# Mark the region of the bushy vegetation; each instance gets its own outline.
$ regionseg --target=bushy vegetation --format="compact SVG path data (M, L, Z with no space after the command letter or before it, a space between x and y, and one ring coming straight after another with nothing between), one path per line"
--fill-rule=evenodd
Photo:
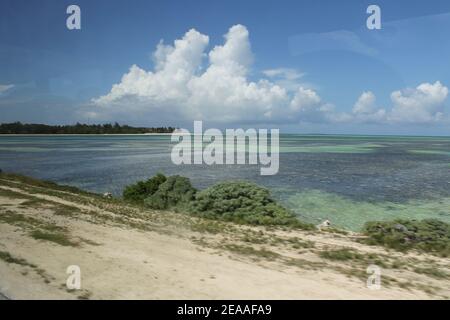
M195 199L192 203L190 210L192 213L200 215L204 217L219 219L241 223L246 223L260 225L291 225L299 222L293 214L272 199L268 190L253 183L242 181L232 181L219 183L196 194Z
M282 225L310 230L315 229L313 225L304 223L298 220L295 215L272 199L268 190L253 183L242 181L223 182L199 192L192 185L188 178L176 175L168 177L158 173L158 175L146 181L141 181L126 187L123 193L124 199L142 204L149 208L161 210L175 208L188 213L212 219L259 225Z
M144 201L144 203L147 207L155 209L167 209L172 208L177 206L186 205L195 198L194 197L197 190L192 186L188 178L176 175L168 177L164 182L160 184L157 190L151 195L147 197Z
M142 204L153 209L168 209L182 204L186 204L192 200L197 191L191 184L188 178L176 175L167 177L159 172L157 175L145 181L139 181L136 183L126 187L123 192L123 198L128 201Z
M143 203L146 198L154 194L158 190L159 186L167 180L166 176L160 173L157 174L157 175L145 181L140 181L134 184L128 186L124 189L123 194L123 198L130 201Z
M414 249L446 257L450 256L450 224L434 219L426 219L421 221L397 219L398 220L383 222L367 222L363 231L368 237L367 242L370 244L381 245L398 250L403 251Z

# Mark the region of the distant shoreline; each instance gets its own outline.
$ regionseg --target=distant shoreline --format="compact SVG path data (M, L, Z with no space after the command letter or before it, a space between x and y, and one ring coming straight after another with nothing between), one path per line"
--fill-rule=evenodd
M11 122L13 123L0 123L0 134L15 135L33 135L37 134L46 135L54 135L65 134L69 135L78 134L85 134L89 135L94 134L100 135L109 134L119 134L123 135L130 134L134 134L171 133L177 130L177 128L168 126L152 127L135 127L127 125L120 125L117 121L113 124L109 123L101 124L84 124L78 123L71 125L52 125L32 123Z
M131 133L127 134L0 134L0 136L169 136L173 134L171 133L136 133L134 134Z
M381 138L385 137L404 138L442 138L446 139L450 138L450 136L440 135L388 135L366 134L331 134L309 133L282 133L279 135L294 135L298 136L321 137L331 136L342 137L374 137ZM174 133L178 135L183 134L182 132L177 132L175 131L171 133L135 133L113 134L103 133L105 134L91 133L76 133L70 134L66 133L56 134L35 134L31 133L25 134L8 134L0 133L0 137L25 136L170 136Z

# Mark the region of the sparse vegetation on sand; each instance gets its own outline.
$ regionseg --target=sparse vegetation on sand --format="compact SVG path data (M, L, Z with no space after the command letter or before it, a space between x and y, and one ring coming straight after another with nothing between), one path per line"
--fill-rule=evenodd
M30 233L30 234L33 238L37 240L41 240L53 242L63 246L76 246L79 245L75 242L71 241L67 234L64 232L58 232L54 231L52 232L39 230L35 230Z
M2 172L0 170L0 178L11 181L15 181L23 183L31 186L38 187L46 188L76 194L86 195L95 197L99 197L99 195L91 192L85 191L76 187L64 185L60 185L51 181L37 179L19 174Z
M61 270L54 269L58 264L65 265L65 259L76 255L90 268L99 268L110 265L112 256L115 264L112 270L119 281L131 281L137 290L151 297L162 297L167 291L150 292L142 285L148 277L147 263L152 259L151 269L157 287L164 288L167 277L183 284L183 289L169 296L176 298L189 292L221 298L229 282L242 283L243 296L261 297L259 288L267 284L264 279L276 279L266 289L273 295L285 296L294 292L301 296L306 294L302 285L323 286L348 297L390 298L385 293L401 298L432 297L449 298L448 283L450 273L448 257L431 255L426 252L398 252L387 250L381 241L376 248L365 244L372 240L371 235L331 231L305 230L296 226L302 223L274 200L266 189L247 182L237 181L218 184L202 191L196 191L187 179L179 176L159 178L155 187L135 188L130 194L145 192L145 196L133 199L107 198L68 187L60 186L21 176L0 174L0 268L5 268L18 278L14 281L34 281L43 279L45 284L52 283ZM367 277L367 265L375 264L383 269L383 285L386 290L380 293L364 290ZM446 229L437 222L416 231L430 243ZM91 291L97 299L107 297L111 292L100 283L92 283L88 293L77 293L78 299L90 298ZM74 293L48 285L39 292L62 291L54 294L61 296ZM316 297L323 298L331 290L319 291L312 289ZM395 226L403 233L413 228L403 222L404 227ZM214 285L199 286L198 279L202 282L215 281ZM18 297L25 296L30 292L17 290ZM27 260L38 263L39 267L31 267ZM122 298L128 292L117 292ZM177 266L182 260L183 268Z
M188 178L177 176L167 177L160 173L145 181L141 181L126 187L123 194L125 202L159 210L175 210L185 214L207 218L202 222L196 222L194 228L207 229L214 233L219 233L224 226L215 225L210 228L208 221L227 221L241 224L275 226L284 226L307 230L315 230L315 226L301 221L291 212L272 199L268 190L255 184L243 181L235 181L223 182L201 191L197 191L191 184ZM385 246L402 252L414 249L446 257L450 256L450 228L448 223L433 219L429 219L421 221L398 219L393 221L375 222L367 222L361 234L367 237L361 240L367 244ZM4 182L11 181L18 181L34 192L36 188L45 188L49 194L55 195L55 192L66 192L68 198L73 199L75 195L87 196L92 199L96 199L98 204L109 202L120 204L120 199L103 199L100 195L84 191L71 186L62 186L52 182L40 180L16 174L0 172L0 176ZM79 209L58 204L58 211L69 215L79 213ZM32 197L28 197L24 205L41 205ZM2 219L17 219L18 224L23 217L4 214ZM337 234L347 235L346 230L332 229L324 230ZM129 210L120 209L124 214ZM2 190L3 194L10 191ZM41 204L46 202L40 199Z
M347 248L341 248L343 249L331 250L325 250L320 252L319 256L326 259L333 260L343 261L350 260L359 260L363 259L363 256L357 252L351 249Z
M23 266L27 266L29 267L36 268L36 266L35 265L30 263L24 259L16 257L12 255L8 252L4 251L0 251L0 260L2 260L6 262L7 263L15 264Z
M319 256L324 259L336 261L350 261L354 264L360 263L366 266L373 264L383 268L388 267L386 263L389 259L386 258L386 256L381 256L377 254L373 253L367 253L363 254L351 248L329 249L325 248L324 250L320 251Z
M253 257L264 258L271 260L272 260L280 256L279 254L273 251L263 248L259 249L255 249L255 248L251 246L232 244L226 244L228 245L224 245L224 248L232 252L238 253L239 254Z

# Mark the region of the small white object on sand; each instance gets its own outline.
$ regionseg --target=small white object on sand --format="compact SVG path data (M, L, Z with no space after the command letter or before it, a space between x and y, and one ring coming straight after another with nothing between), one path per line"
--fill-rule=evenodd
M108 192L104 193L103 192L103 197L106 198L111 199L112 197L112 193Z
M320 230L328 228L331 226L331 222L328 220L326 220L324 221L318 225L316 226L318 230Z

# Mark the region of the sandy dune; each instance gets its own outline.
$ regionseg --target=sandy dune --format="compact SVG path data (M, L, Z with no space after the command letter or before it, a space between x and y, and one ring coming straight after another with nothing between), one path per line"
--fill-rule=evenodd
M383 248L366 246L355 241L356 235L343 235L313 232L273 230L242 227L224 224L223 231L208 230L209 222L174 213L144 212L105 200L27 185L18 182L2 180L0 184L0 252L8 253L22 262L9 262L0 259L0 291L12 299L382 299L413 299L448 298L450 294L449 280L438 279L412 272L407 266L403 269L383 269L383 275L392 280L382 283L381 290L371 290L366 287L365 261L361 263L358 274L353 267L358 263L329 261L319 257L318 252L332 248L352 248L358 252L392 258L409 264L426 263L434 268L445 269L450 260L413 254L386 253ZM54 226L71 241L69 245L30 236L35 229L50 230L49 226ZM81 290L69 291L65 285L67 277L66 270L72 264L81 268ZM242 234L253 237L253 242L243 242ZM305 242L314 243L313 247L301 248ZM280 244L265 243L278 238ZM290 245L294 240L301 246ZM410 283L407 287L401 283Z

